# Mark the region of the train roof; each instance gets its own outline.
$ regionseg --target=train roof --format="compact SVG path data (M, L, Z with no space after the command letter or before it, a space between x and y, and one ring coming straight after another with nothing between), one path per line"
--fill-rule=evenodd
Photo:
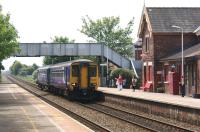
M36 70L45 70L49 68L50 66L49 65L47 66L41 67Z
M93 61L86 59L77 59L79 60L74 60L60 63L49 65L42 67L38 68L38 70L46 69L50 68L57 67L67 66L77 62L93 62Z

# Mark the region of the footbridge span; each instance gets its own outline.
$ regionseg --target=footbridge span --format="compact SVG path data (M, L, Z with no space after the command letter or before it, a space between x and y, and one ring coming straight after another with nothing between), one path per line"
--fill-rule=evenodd
M68 43L64 44L54 43L20 43L19 46L21 50L20 53L17 53L13 56L22 57L28 57L47 56L99 56L103 57L108 58L109 61L120 67L125 68L131 68L131 60L128 59L124 57L119 54L102 43Z

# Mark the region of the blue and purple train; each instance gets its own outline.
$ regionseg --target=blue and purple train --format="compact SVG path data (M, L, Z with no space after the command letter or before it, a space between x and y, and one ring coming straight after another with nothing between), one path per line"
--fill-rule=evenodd
M50 92L52 92L56 94L59 94L66 95L70 97L81 98L90 98L94 96L97 92L97 87L98 89L100 79L99 78L99 65L94 62L90 60L84 59L79 59L81 60L77 60L56 64L47 66L39 68L37 71L37 80L36 82L41 89L47 88Z

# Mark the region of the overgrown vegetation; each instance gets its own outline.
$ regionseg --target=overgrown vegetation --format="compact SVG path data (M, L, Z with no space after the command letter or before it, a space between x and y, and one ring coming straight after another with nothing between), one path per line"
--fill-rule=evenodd
M10 68L11 74L23 77L23 79L25 78L29 80L29 82L32 78L32 80L35 79L36 79L36 69L38 69L38 66L35 64L31 65L33 66L28 66L24 64L22 64L18 61L15 61Z

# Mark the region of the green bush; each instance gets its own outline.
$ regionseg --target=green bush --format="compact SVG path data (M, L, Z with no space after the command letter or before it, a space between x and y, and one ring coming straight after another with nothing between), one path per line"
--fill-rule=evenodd
M126 80L125 83L126 84L122 87L129 88L131 83L132 78L134 75L133 71L128 69L119 68L117 69L112 71L110 75L110 79L114 80L114 81L116 85L116 82L115 78L118 78L119 74L121 75L124 80Z
M33 81L34 80L36 80L37 76L37 70L35 70L32 74Z

